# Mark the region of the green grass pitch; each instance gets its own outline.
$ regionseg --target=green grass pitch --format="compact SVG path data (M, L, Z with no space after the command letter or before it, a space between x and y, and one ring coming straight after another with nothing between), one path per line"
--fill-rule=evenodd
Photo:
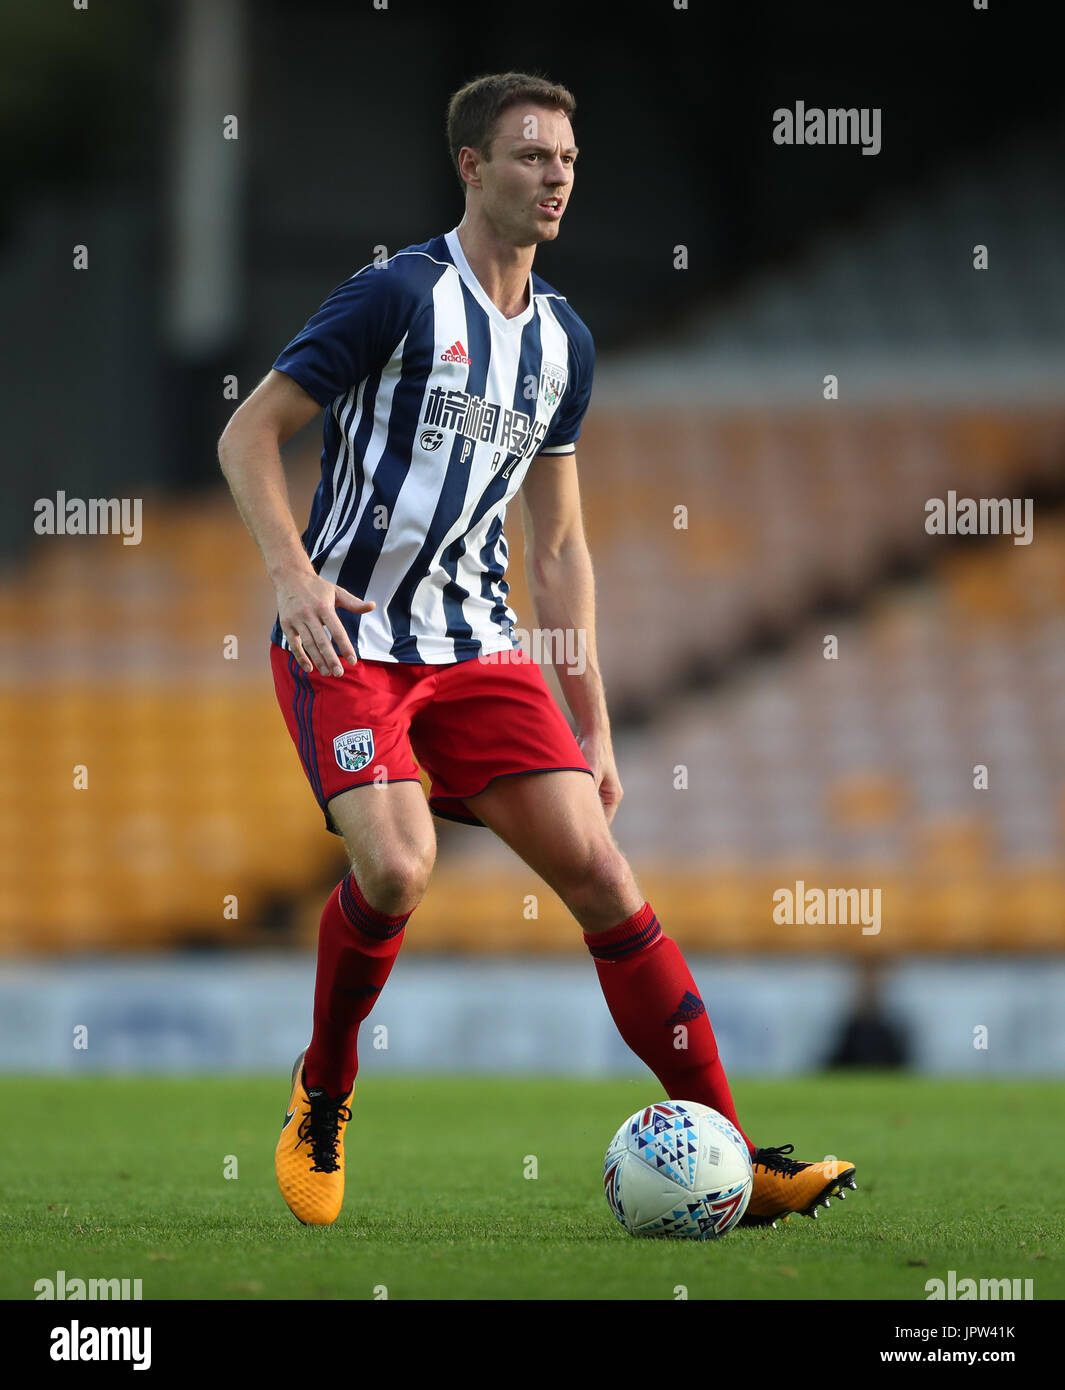
M288 1213L275 1186L271 1159L288 1095L287 1079L2 1079L0 1097L7 1120L2 1163L5 1235L0 1297L31 1300L39 1278L141 1278L146 1299L373 1299L384 1286L388 1299L676 1299L683 1285L689 1299L924 1299L929 1278L1033 1278L1036 1300L1065 1297L1060 1136L1065 1088L1058 1082L975 1082L864 1074L733 1083L742 1120L757 1143L796 1144L796 1157L819 1159L829 1152L856 1162L859 1189L812 1220L795 1217L774 1231L739 1230L714 1243L631 1239L614 1220L603 1194L600 1169L607 1142L626 1115L662 1096L654 1081L382 1079L363 1073L348 1134L347 1197L340 1219L332 1228L304 1228Z

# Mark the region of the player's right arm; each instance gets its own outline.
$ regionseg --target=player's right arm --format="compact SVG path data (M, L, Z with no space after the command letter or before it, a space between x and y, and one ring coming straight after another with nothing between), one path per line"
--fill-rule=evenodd
M276 592L281 629L301 667L308 672L316 668L323 674L343 675L342 660L354 664L358 657L336 613L337 604L359 613L370 611L374 605L321 578L314 570L293 517L280 452L281 446L317 414L322 407L298 384L284 373L273 369L233 414L218 443L218 459L241 516L259 547Z

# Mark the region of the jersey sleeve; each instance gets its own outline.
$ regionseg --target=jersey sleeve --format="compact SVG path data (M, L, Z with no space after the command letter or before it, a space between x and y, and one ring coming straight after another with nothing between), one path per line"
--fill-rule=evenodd
M320 405L326 407L387 362L407 330L413 307L413 297L398 272L388 263L365 267L333 290L320 308L272 364L274 369L291 377Z
M575 453L583 419L589 403L593 382L595 355L593 339L586 327L580 323L580 333L571 335L570 376L562 401L538 454L559 456Z

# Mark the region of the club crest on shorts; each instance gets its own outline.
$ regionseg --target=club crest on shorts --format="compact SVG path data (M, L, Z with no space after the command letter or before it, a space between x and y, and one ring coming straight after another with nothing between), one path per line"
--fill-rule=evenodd
M555 407L565 388L568 377L567 369L555 363L543 362L540 377L540 395L546 405L550 408Z
M367 728L348 731L334 738L333 743L336 762L343 771L356 772L367 766L374 754L374 741L373 732Z

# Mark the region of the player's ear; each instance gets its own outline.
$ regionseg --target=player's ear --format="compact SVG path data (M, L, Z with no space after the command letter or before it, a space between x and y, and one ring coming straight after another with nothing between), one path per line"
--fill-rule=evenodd
M458 158L460 174L467 187L481 188L480 170L481 156L473 147L465 146L460 149Z

